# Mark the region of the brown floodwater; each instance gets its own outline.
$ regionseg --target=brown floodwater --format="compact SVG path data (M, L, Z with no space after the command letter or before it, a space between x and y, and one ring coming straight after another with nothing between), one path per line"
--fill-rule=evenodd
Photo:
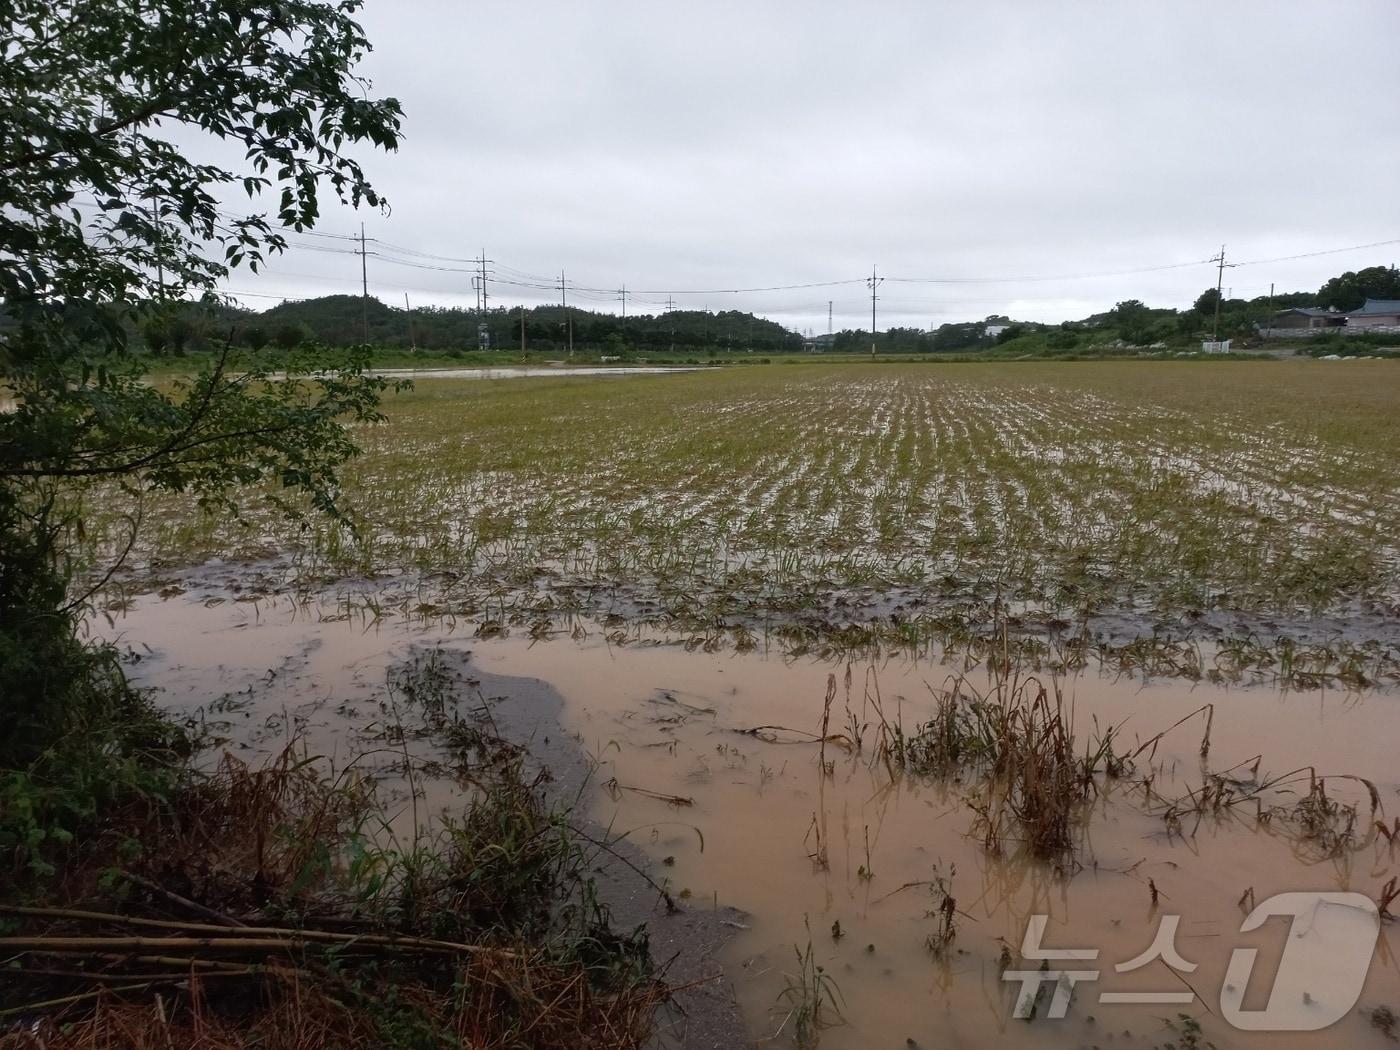
M540 642L520 635L485 639L455 634L445 625L339 618L336 608L286 599L232 600L226 592L196 587L167 600L147 597L94 633L119 638L142 655L134 674L173 710L206 718L231 750L253 756L278 749L295 727L312 750L344 764L374 746L387 668L424 643L468 650L483 672L542 679L563 697L563 728L598 765L586 801L594 818L639 846L690 908L737 908L745 918L721 957L754 1041L786 1046L792 1036L796 950L807 948L837 989L840 1018L819 1033L822 1048L1156 1046L1181 1040L1163 1022L1182 1013L1197 1018L1218 1046L1389 1046L1368 1012L1378 1006L1400 1009L1396 930L1383 927L1357 1007L1324 1032L1239 1032L1222 1017L1221 994L1228 983L1247 1009L1261 1008L1291 929L1281 919L1242 935L1247 890L1255 901L1293 891L1355 891L1373 898L1399 868L1387 839L1369 832L1367 790L1355 781L1328 780L1329 795L1360 803L1362 846L1327 857L1281 818L1261 824L1252 805L1171 832L1140 790L1123 782L1108 787L1084 825L1078 865L1069 869L985 852L966 799L979 785L896 776L870 755L825 748L802 736L820 730L829 676L837 676L832 732L875 719L873 698L907 729L927 718L950 668L927 662L839 663L790 660L760 651L709 653L660 644L611 645L595 626ZM1219 771L1261 756L1261 774L1312 766L1323 776L1350 774L1375 782L1387 823L1400 811L1400 774L1395 761L1400 699L1395 693L1277 692L1087 676L1059 683L1078 734L1120 724L1124 744L1153 737L1208 703L1214 705L1208 766ZM1050 964L1100 974L1076 986L1066 1018L1013 1019L1018 986L1002 979L1002 947L1017 953L1033 915L1048 915L1044 947L1099 950L1097 961ZM1159 798L1201 788L1203 718L1196 714L1164 737L1151 758ZM1315 950L1281 987L1283 1017L1307 1019L1349 992L1327 953ZM1122 974L1113 968L1145 952L1167 916L1180 916L1175 949L1195 969L1180 974L1160 960ZM928 947L939 920L939 879L956 902L956 935L942 952ZM399 827L453 801L451 786L439 784L416 807L404 796ZM1258 947L1258 970L1242 989L1225 975L1234 948ZM1101 993L1189 993L1190 1004L1101 1002ZM741 732L759 726L788 727L769 740ZM1298 796L1274 792L1269 800L1290 806ZM969 684L986 687L985 671L973 670Z

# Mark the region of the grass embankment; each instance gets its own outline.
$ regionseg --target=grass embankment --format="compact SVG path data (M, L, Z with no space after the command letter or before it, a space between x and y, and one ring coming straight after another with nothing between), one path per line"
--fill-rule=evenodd
M311 580L404 569L438 576L391 600L405 612L446 613L542 630L561 609L610 613L712 641L748 644L764 629L793 649L962 642L1021 635L1028 655L1065 667L1100 653L1122 666L1199 675L1253 669L1295 677L1327 672L1356 683L1395 671L1394 660L1350 628L1356 616L1395 609L1400 593L1392 508L1400 487L1400 375L1389 362L1298 363L1142 362L970 364L953 369L890 365L723 369L668 376L475 382L427 381L388 402L389 423L358 432L367 453L346 471L346 503L364 520L364 545L331 528L295 533L269 518L232 533L176 499L148 501L137 587L159 579L162 568L291 552ZM1270 637L1270 622L1318 623L1336 618L1335 643ZM88 536L114 546L124 538L115 498L88 525ZM1239 613L1244 626L1192 634L1209 616ZM1208 658L1188 642L1219 636L1223 651ZM1115 638L1102 637L1104 617L1116 617Z

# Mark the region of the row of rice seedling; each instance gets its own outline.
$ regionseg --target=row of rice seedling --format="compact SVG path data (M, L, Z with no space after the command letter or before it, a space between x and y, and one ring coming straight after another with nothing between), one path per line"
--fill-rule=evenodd
M366 454L346 472L346 501L361 525L358 537L325 525L302 533L255 512L232 533L176 499L144 500L138 569L123 584L138 587L204 558L291 556L301 583L399 574L398 602L518 620L539 609L568 609L683 630L779 628L829 642L853 627L873 631L872 642L924 644L991 637L1006 624L1024 645L1061 645L1069 637L1107 654L1143 638L1192 639L1242 652L1251 639L1266 651L1246 666L1279 665L1278 643L1331 649L1339 658L1304 670L1332 675L1369 642L1362 665L1393 674L1398 638L1380 622L1400 605L1400 563L1391 510L1400 491L1400 433L1374 389L1400 386L1387 362L1342 371L1315 364L1106 363L1046 365L768 367L662 376L475 383L428 380L388 404L390 422L358 432ZM107 492L95 498L85 524L96 561L125 544L129 495ZM1317 413L1318 402L1349 414L1343 423Z

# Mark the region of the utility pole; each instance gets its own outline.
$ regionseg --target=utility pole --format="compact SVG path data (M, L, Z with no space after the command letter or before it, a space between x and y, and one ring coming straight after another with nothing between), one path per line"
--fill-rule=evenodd
M829 344L834 336L833 321L833 301L829 300L828 303L828 330Z
M486 266L488 261L485 256L484 247L478 260L480 270L479 270L481 301L481 308L484 315L488 305L487 274Z
M527 348L526 331L526 308L522 302L520 309L520 326L521 348L522 355L526 353Z
M621 304L621 330L625 341L626 323L626 310L628 294L624 282L618 294Z
M478 271L472 282L478 294L478 309L479 313L478 330L478 347L482 350L490 350L490 335L487 320L488 296L487 284L489 275L487 264L493 262L486 257L484 247L480 256L472 261L478 266Z
M408 325L408 331L411 348L416 351L416 343L413 332L411 307L409 303L409 296L405 292L405 306Z
M670 351L673 355L675 351L674 334L674 319L672 315L674 310L674 302L672 296L668 295L667 304L667 312L670 323Z
M565 316L565 324L567 331L568 355L571 360L573 356L573 339L571 315L568 310L567 301L567 286L565 276L565 271L561 269L561 273L559 281L559 287L561 294L561 301Z
M883 282L883 278L877 278L875 265L872 265L872 274L868 281L871 292L872 330L871 354L874 358L876 351L876 307L877 297L876 290L879 284Z
M1215 303L1212 342L1218 343L1219 324L1221 308L1221 291L1223 284L1223 270L1225 266L1225 246L1223 243L1219 254L1213 261L1218 262L1217 297Z
M365 230L364 224L361 223L359 241L360 247L357 253L361 256L362 268L362 341L365 346L369 346L368 303L367 278L367 256Z

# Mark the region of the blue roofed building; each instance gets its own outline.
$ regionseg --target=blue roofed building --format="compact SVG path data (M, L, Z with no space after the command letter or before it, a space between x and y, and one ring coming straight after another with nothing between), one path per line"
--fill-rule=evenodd
M1350 329L1373 330L1400 330L1400 300L1377 300L1368 298L1360 309L1346 313L1346 326Z
M1348 311L1307 307L1297 307L1278 311L1265 323L1256 327L1262 336L1275 338L1293 338L1327 334L1400 333L1400 300L1368 299L1359 309Z

